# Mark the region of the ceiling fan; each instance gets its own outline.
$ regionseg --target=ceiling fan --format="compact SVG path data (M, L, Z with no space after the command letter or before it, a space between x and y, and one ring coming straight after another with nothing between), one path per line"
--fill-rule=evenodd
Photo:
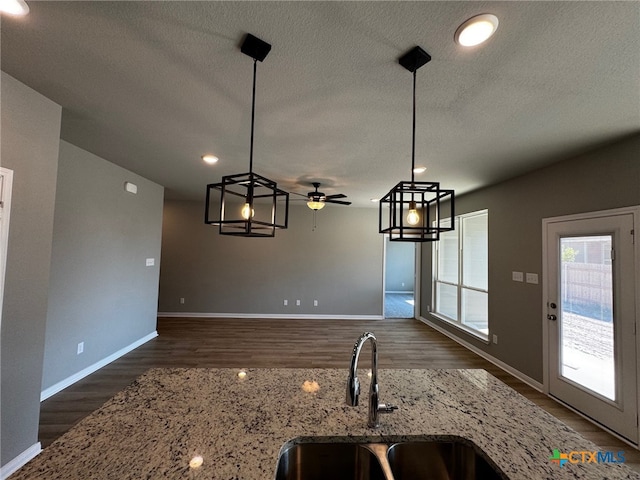
M315 189L315 191L310 192L306 195L307 199L307 206L311 209L315 211L322 209L326 203L331 203L343 205L351 205L351 202L340 200L341 199L346 198L346 195L340 194L326 195L318 190L321 185L319 182L312 182L312 185ZM303 196L305 195L299 194L297 194Z

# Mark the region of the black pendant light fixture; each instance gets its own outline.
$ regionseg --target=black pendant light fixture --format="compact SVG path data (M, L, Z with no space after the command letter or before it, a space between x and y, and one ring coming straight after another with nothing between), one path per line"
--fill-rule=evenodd
M413 117L411 182L404 181L400 182L387 193L379 202L379 233L388 234L391 241L427 242L439 240L441 232L454 230L454 191L441 189L439 182L418 182L414 181L415 157L416 120L416 71L431 60L430 55L420 47L416 46L400 58L399 62L404 68L413 73ZM445 217L451 219L445 227ZM386 210L386 223L384 220Z
M251 123L251 134L249 172L233 175L223 176L221 182L207 185L205 212L205 224L219 226L219 233L223 235L231 235L249 237L275 237L275 229L286 229L288 225L289 193L278 188L275 182L253 172L253 155L257 62L264 60L271 49L271 45L248 33L241 47L241 52L254 59ZM212 202L219 191L219 217L211 219L211 214L215 215L216 209Z

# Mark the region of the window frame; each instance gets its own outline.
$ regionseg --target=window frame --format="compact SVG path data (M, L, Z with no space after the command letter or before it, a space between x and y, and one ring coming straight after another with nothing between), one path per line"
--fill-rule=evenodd
M488 298L489 294L488 283L488 255L489 213L488 209L484 209L464 214L456 215L453 220L456 226L455 230L446 234L451 234L455 232L457 249L457 282L445 281L439 279L440 247L440 242L434 242L432 250L432 292L430 313L437 318L446 322L482 340L489 344L489 335ZM464 250L463 248L464 220L480 216L485 216L487 220L486 237L487 235L487 285L486 289L465 285L463 284L464 272ZM463 293L465 290L483 293L487 294L487 333L484 332L464 323L463 312L464 312L463 299ZM456 313L457 319L452 318L439 311L437 295L438 284L448 285L456 288ZM451 222L450 218L443 220Z

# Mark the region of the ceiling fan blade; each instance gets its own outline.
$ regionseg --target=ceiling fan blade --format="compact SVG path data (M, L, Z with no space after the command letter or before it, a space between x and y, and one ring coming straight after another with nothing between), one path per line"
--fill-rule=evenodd
M326 199L325 202L327 203L331 203L343 205L351 205L352 202L336 200L328 199Z
M335 194L326 196L326 197L327 200L332 199L344 198L348 197L344 194Z
M298 195L305 198L308 198L308 196L304 194L302 194L295 192L290 192L291 194Z

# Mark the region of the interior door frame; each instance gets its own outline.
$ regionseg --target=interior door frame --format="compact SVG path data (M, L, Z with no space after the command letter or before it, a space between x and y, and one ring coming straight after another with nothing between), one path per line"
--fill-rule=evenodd
M631 442L627 439L599 423L563 402L550 395L549 353L549 322L546 317L548 297L548 270L546 258L549 253L547 245L548 224L563 221L582 220L626 214L632 214L635 230L639 229L640 221L640 206L629 206L620 208L545 218L542 219L542 291L541 314L543 342L543 393L574 411L583 417L625 442L638 448L638 445ZM636 261L634 267L634 284L635 295L634 304L635 308L636 354L636 371L640 373L640 261ZM636 231L634 232L633 248L635 259L640 260L640 242ZM640 382L637 382L636 393L636 405L640 413ZM637 431L640 435L640 427Z
M425 243L415 243L414 260L414 307L414 318L420 319L421 315L421 311L420 309L421 303L421 293L422 259L422 247ZM427 245L429 245L433 242L428 242Z

